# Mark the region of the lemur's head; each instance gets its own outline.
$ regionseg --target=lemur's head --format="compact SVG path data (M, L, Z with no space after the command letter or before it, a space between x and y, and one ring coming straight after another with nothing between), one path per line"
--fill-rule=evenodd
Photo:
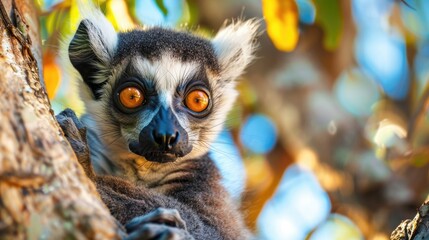
M163 28L136 29L117 33L100 12L95 12L88 18L82 20L69 46L69 57L73 66L80 74L82 79L81 90L87 111L95 121L107 150L112 149L116 152L137 154L152 162L169 162L181 158L197 157L207 152L210 143L217 135L222 128L223 123L236 98L235 81L251 61L255 47L255 37L258 25L255 21L236 21L222 28L212 40L205 39L186 32L180 32Z

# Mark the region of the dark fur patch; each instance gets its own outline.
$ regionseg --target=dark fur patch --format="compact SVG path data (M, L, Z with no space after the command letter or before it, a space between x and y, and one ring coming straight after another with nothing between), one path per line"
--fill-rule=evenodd
M69 57L71 62L74 67L81 75L83 80L90 88L95 98L96 99L100 99L101 95L102 95L100 91L106 82L96 83L93 80L94 75L98 70L96 65L100 63L101 61L96 55L92 48L88 31L89 31L88 25L93 23L87 20L83 20L79 25L75 34L69 46Z
M194 61L201 63L206 67L216 72L219 72L219 65L213 48L210 41L190 34L185 32L179 32L157 27L147 30L135 30L118 35L118 48L115 58L115 63L119 62L126 57L132 55L140 54L144 57L150 60L155 60L160 58L162 54L168 51L175 57L185 62Z

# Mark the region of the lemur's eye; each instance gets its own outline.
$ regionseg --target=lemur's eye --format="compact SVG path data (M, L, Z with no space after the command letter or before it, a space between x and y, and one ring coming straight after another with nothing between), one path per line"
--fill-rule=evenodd
M198 113L203 111L206 110L209 105L209 97L207 93L205 91L201 90L194 90L190 92L186 95L185 101L186 107L193 111Z
M126 87L119 92L119 99L122 105L127 108L131 108L130 109L139 107L143 102L144 100L144 96L141 90L135 87Z

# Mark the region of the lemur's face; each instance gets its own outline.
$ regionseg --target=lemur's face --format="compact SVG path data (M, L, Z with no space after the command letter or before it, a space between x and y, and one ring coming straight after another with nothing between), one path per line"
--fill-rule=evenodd
M71 62L81 75L83 82L82 96L88 112L95 121L106 148L118 152L135 154L154 162L170 162L180 158L192 158L206 153L211 142L218 134L237 94L235 90L235 80L250 62L254 48L254 38L257 28L254 21L235 23L221 30L213 40L208 40L183 32L178 32L161 28L154 28L147 30L134 30L123 33L116 33L112 27L100 13L95 13L92 19L86 19L81 22L76 33L69 46L69 55Z

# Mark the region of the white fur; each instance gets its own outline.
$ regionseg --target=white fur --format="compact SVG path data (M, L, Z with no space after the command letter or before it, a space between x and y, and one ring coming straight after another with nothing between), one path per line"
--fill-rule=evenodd
M159 58L161 59L151 62L146 59L142 57L137 57L132 60L133 67L142 76L147 76L155 80L155 83L159 92L166 93L172 96L176 89L176 87L188 77L196 73L199 68L199 63L193 62L182 62L178 59L172 56L167 52Z
M82 20L86 19L92 23L92 26L88 26L90 40L94 51L101 60L105 63L109 63L113 56L116 50L118 40L117 33L110 22L107 19L100 10L100 9L94 6L92 1L78 1L79 10Z
M238 20L227 25L220 30L212 41L214 48L220 64L223 77L234 80L242 74L244 70L252 60L254 56L254 52L256 47L255 38L258 33L259 22L256 20L250 20L244 21Z

